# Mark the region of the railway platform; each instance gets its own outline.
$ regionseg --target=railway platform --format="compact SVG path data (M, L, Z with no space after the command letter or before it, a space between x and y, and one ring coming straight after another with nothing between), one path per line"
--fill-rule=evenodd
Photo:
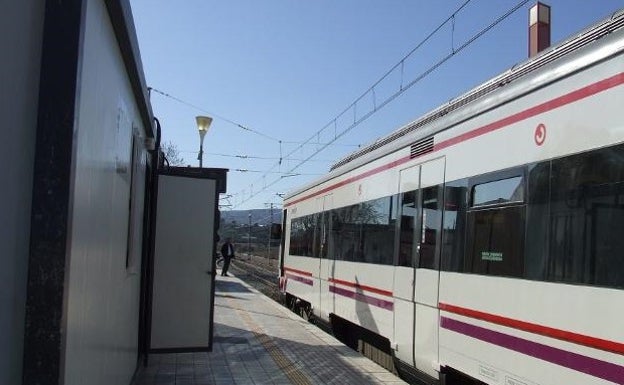
M299 317L234 276L226 277L217 276L215 291L213 351L196 353L150 354L147 367L142 367L133 385L153 385L262 384L293 384L297 385L320 384L406 384L400 378L341 343L335 338Z

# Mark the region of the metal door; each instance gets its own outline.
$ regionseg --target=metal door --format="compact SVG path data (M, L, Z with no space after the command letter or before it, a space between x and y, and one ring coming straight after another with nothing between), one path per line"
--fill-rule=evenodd
M330 220L328 211L332 209L333 196L329 194L317 199L317 205L319 214L317 220L317 238L315 242L318 246L319 270L319 284L318 286L319 294L320 313L323 318L327 319L330 313L334 311L333 300L333 296L329 291L329 280L333 275L334 262L333 258L330 254L329 245L329 241L330 231L329 226Z
M437 309L439 277L439 256L441 217L441 202L443 187L445 161L443 157L435 160L411 167L400 171L399 188L398 215L399 219L396 246L398 253L395 266L393 291L395 299L394 310L394 340L395 356L405 362L414 365L420 370L437 378L438 374L434 369L438 356L438 339L437 335L438 315Z
M439 316L438 303L439 281L439 261L440 257L443 195L445 168L445 158L440 158L421 165L420 176L418 210L418 225L419 233L415 243L417 245L414 293L415 305L415 322L414 341L415 365L417 369L434 377L438 378L438 323Z
M420 182L420 164L400 171L399 184L398 214L397 234L395 244L398 256L395 260L393 291L394 301L394 330L393 343L396 357L409 364L414 365L414 352L413 348L414 334L414 290L416 251L416 246L414 242L419 232L417 227L418 209L418 190Z
M210 350L212 313L213 283L213 257L215 218L218 199L217 181L210 179L203 179L169 175L159 175L158 194L153 272L150 351L155 352L161 351Z

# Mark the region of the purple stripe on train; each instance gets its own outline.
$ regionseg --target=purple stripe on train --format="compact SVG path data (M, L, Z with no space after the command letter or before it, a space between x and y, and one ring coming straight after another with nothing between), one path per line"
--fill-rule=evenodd
M347 297L381 308L392 311L393 309L393 302L365 295L364 294L355 292L345 289L334 286L330 286L329 291L339 295Z
M314 280L295 275L287 274L286 275L288 278L307 285L309 286L313 286L313 281Z
M441 317L441 327L453 331L527 355L599 378L621 384L624 383L624 367L618 365L549 346L491 330L445 317Z

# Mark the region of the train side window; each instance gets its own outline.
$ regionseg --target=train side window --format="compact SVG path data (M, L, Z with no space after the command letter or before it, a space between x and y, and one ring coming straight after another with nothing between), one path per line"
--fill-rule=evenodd
M328 246L329 224L329 212L319 212L317 216L316 232L314 240L314 257L327 258Z
M624 288L624 275L621 270L624 265L624 238L621 233L624 226L624 144L558 159L552 161L552 173L549 228L549 259L546 268L546 280L591 284L602 286Z
M381 198L361 203L359 209L360 217L362 226L361 231L362 256L363 262L381 264L392 264L394 252L394 243L395 221L393 213L393 200L391 196Z
M624 238L621 231L624 226L624 144L619 145L534 164L528 166L525 181L517 181L517 171L503 171L501 175L516 178L517 183L508 182L507 188L491 188L499 194L484 194L488 187L497 187L486 182L473 184L475 188L467 190L469 184L464 180L446 183L442 244L442 270L496 275L520 277L530 279L624 288L624 275L619 267L624 266ZM526 183L526 204L520 202L521 186ZM470 191L471 202L477 206L466 207L468 202L466 191ZM485 180L485 175L473 179Z
M527 194L526 229L525 252L525 278L539 280L544 280L548 258L548 234L549 230L550 194L551 172L550 173L551 162L547 161L536 164L529 165L527 176Z
M462 179L462 180L450 182L446 184L444 196L444 208L442 241L441 260L443 270L448 271L458 272L462 271L464 264L464 246L466 222L466 214L468 202L468 179Z
M468 238L467 243L465 271L480 274L503 276L522 277L524 265L524 249L525 206L520 205L474 210L469 210L467 217L467 228Z
M342 243L344 225L341 213L343 209L341 208L331 210L331 223L332 223L330 235L330 240L332 247L333 253L332 258L338 260L344 260L345 258L343 248L343 241Z
M514 169L477 177L471 190L472 206L467 212L467 235L464 265L464 271L474 273L500 276L523 277L524 271L525 224L526 208L524 201L524 171L520 169Z
M419 240L420 246L418 267L422 268L437 269L438 265L438 261L437 256L439 252L439 236L442 218L442 211L440 207L440 203L441 199L440 194L442 190L441 186L433 186L422 189L421 199L422 215L422 223Z
M353 205L332 210L332 230L333 256L336 260L355 261L360 261L360 241L361 225L359 219L359 214L358 205Z
M473 198L472 205L476 206L495 205L516 202L522 202L524 199L524 195L523 176L516 176L514 177L478 184L473 187Z
M384 197L354 205L331 210L331 229L330 240L332 257L339 260L368 263L385 264L392 264L394 252L394 240L396 216L394 208L397 200L392 197Z
M413 266L414 246L414 239L417 216L417 190L414 190L400 194L401 214L399 240L399 253L398 266Z
M301 243L301 235L302 231L301 226L301 218L295 218L291 220L289 243L289 255L294 256L299 255L299 250Z
M314 241L316 222L316 215L308 215L301 217L292 219L291 224L290 245L289 250L289 254L293 256L314 256L313 250L314 246Z

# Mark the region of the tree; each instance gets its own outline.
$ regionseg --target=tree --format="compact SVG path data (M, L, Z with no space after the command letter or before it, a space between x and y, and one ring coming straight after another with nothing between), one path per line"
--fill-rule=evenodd
M161 144L161 148L170 166L184 166L184 159L180 155L177 145L176 145L171 142L165 142Z

